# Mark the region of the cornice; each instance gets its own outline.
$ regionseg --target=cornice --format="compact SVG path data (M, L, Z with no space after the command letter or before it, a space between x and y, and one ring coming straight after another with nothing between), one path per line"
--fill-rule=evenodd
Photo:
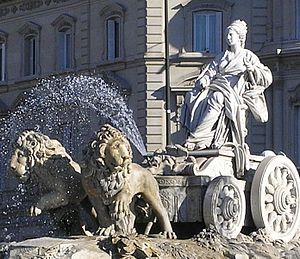
M47 7L51 5L54 5L70 1L72 0L26 0L22 1L4 0L0 0L0 19L7 16L22 14L26 12L38 9L43 7Z

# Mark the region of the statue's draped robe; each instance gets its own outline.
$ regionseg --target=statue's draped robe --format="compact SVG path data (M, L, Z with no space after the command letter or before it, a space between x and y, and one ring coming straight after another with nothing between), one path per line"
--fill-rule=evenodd
M189 134L187 142L196 144L197 149L210 148L218 148L228 141L243 145L247 133L246 126L246 116L249 109L251 111L255 119L261 122L266 122L268 119L268 113L265 98L263 92L272 82L272 75L270 70L260 62L257 56L251 51L243 48L237 55L230 59L228 50L216 57L199 76L198 79L205 77L209 82L209 86L204 89L197 83L192 91L187 93L181 113L181 124L188 129ZM254 67L254 71L250 73L246 69L245 62L250 62Z

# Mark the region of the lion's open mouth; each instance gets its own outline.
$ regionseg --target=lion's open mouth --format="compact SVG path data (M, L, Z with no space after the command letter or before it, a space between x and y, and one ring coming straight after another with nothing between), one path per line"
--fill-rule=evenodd
M122 161L119 161L111 162L111 165L116 169L122 170L123 169L128 165L130 164L130 158L123 158Z

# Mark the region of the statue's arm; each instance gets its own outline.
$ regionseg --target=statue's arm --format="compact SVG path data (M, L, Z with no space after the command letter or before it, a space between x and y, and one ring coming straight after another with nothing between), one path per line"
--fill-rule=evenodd
M215 59L208 64L205 69L201 72L197 78L195 83L195 87L197 87L201 89L205 88L209 85L212 80L216 75L218 71L218 68L220 60L222 56L223 55L218 55Z
M252 77L254 81L253 83L258 86L266 88L272 83L273 79L271 71L268 67L261 63L259 59L253 52L249 51L247 51L246 57L244 61L245 62L249 64L248 67L246 66L250 73L252 73Z

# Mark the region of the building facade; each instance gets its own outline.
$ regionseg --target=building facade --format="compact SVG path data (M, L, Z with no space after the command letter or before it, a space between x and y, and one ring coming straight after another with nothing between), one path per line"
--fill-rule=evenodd
M147 151L153 151L170 143L179 143L184 140L179 127L180 107L183 102L184 94L192 88L195 79L203 67L219 52L226 49L226 45L223 33L227 25L235 19L244 19L248 24L247 47L257 54L263 63L269 66L273 72L274 82L266 91L269 113L269 122L265 124L257 124L250 116L248 124L249 131L248 142L252 153L257 154L267 149L285 153L300 166L300 67L300 0L283 1L279 0L154 0L131 0L125 1L103 0L3 0L0 3L0 107L2 116L15 109L23 98L23 92L35 85L37 79L58 75L89 72L103 74L129 93L128 104L133 111L134 117L143 138ZM1 186L3 193L2 206L15 187L14 182L6 172L6 168L1 168Z

